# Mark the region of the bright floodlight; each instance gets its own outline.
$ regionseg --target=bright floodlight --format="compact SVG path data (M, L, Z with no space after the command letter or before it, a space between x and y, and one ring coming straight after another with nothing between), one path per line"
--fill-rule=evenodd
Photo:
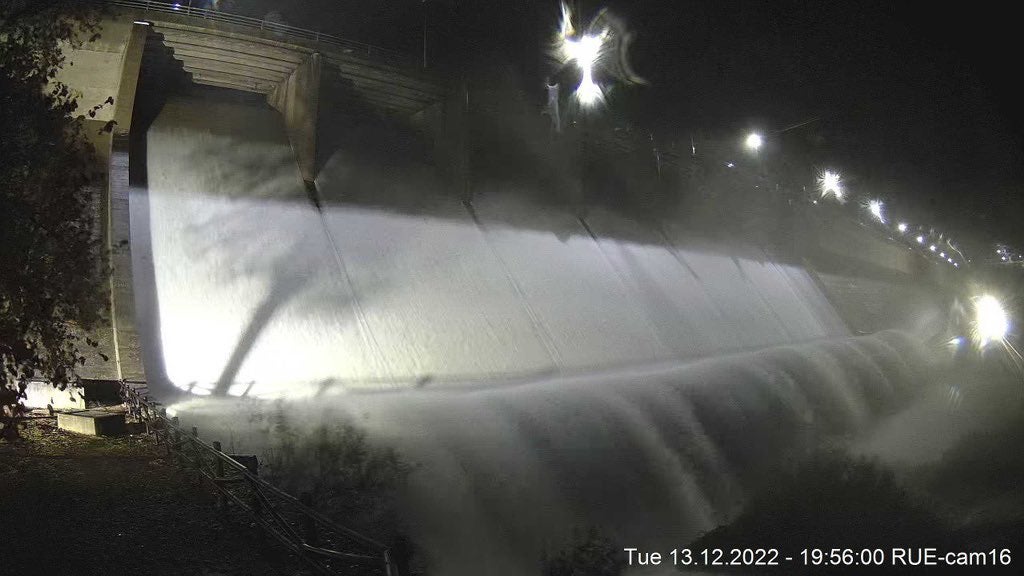
M1003 341L1009 329L1009 319L1001 303L994 297L990 295L983 295L975 301L976 314L972 334L977 344L982 347L993 341Z
M757 133L750 133L746 138L744 143L746 148L750 150L755 152L761 148L763 144L763 139L761 135Z
M591 67L582 68L582 79L575 92L576 99L583 105L588 107L600 102L603 98L603 93L598 85L593 80Z
M924 236L920 235L916 237L916 241L920 244L923 244L924 240Z
M951 264L955 263L954 262L952 258L950 257L946 259L948 260L947 261Z
M870 200L867 205L869 212L879 221L883 223L885 222L884 217L882 212L883 208L883 203L878 200Z
M841 179L839 174L826 170L818 176L818 183L822 198L829 195L834 196L841 204L844 200Z
M905 233L908 229L908 225L904 222L900 222L897 226L898 231L901 233Z
M935 252L936 250L936 246L934 245L930 245L929 248L930 251Z
M940 252L939 256L941 257L939 258L946 258L946 256L944 252Z
M578 101L585 107L591 106L603 100L603 93L600 87L593 79L593 70L598 61L605 41L608 37L607 29L598 35L584 34L577 36L571 22L572 17L571 12L567 5L562 3L562 20L560 30L560 45L561 57L564 62L574 61L581 71L581 80L574 93Z
M578 39L565 38L563 42L563 53L567 61L575 61L581 71L582 79L575 91L575 95L578 101L585 106L592 106L603 99L603 93L600 87L593 79L593 67L599 56L602 46L604 35L598 36L584 35Z

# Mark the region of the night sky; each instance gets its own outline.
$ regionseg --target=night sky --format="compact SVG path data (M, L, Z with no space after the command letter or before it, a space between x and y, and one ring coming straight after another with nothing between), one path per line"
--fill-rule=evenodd
M932 225L956 235L1006 241L1024 246L1024 229L1015 224L1024 207L1020 193L1024 187L1024 119L1015 88L1016 32L1013 19L990 8L876 1L687 0L582 0L575 3L587 18L605 6L624 19L635 36L632 64L651 84L627 89L617 101L617 114L655 133L660 141L685 140L696 131L720 136L758 128L784 153L816 166L841 170L852 192L880 197L912 222ZM470 53L514 66L527 83L536 81L538 99L546 70L545 45L557 26L559 7L553 0L446 0L350 1L308 0L284 8L278 3L255 0L247 6L272 5L293 23L327 29L358 39L415 52L421 51L424 14L427 20L430 60L456 61ZM818 120L779 135L776 131L813 118Z
M770 2L623 2L620 9L637 32L635 59L638 69L650 78L649 103L646 123L654 125L656 116L682 132L692 125L742 129L757 127L768 133L815 117L821 120L787 133L786 139L800 138L814 161L834 166L846 174L853 191L881 196L912 219L954 229L989 230L998 237L1024 239L1014 220L1024 209L1020 196L1024 174L1021 140L1022 117L1008 63L1015 52L1010 22L992 13L921 12L910 5L895 9L890 2L805 2L774 0Z

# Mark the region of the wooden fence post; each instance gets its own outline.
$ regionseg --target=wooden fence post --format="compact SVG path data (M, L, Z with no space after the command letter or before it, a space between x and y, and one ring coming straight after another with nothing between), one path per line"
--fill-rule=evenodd
M222 512L226 510L226 500L223 493L224 487L219 481L224 478L224 463L221 457L222 448L219 440L212 443L213 448L217 453L214 466L214 473L217 490L217 509Z
M306 543L311 546L319 546L319 536L316 522L310 515L303 515L303 520L304 538ZM301 493L299 499L302 504L308 508L312 509L313 503L312 495L309 491Z
M153 432L151 423L152 421L152 415L149 403L147 402L142 404L142 412L141 417L143 420L146 434L150 436Z
M191 430L192 432L192 436L195 441L191 443L194 455L194 467L197 472L201 471L202 467L202 456L201 449L198 442L198 429L194 425Z
M182 446L181 441L181 437L179 423L179 419L176 415L171 421L174 428L173 441L173 448L177 455L177 460L179 465L183 465L184 462L181 450Z
M263 503L260 498L259 487L257 483L251 480L247 480L251 493L251 505L255 516L259 519L262 517ZM258 466L255 464L249 465L251 464L247 461L244 465L249 472L254 476L258 476Z
M158 419L154 426L155 432L158 442L164 443L166 445L168 441L166 430L167 414L166 407L161 406L158 411Z
M252 493L251 498L251 505L253 512L257 519L262 518L263 503L259 496L259 489L257 485L250 480L249 482Z

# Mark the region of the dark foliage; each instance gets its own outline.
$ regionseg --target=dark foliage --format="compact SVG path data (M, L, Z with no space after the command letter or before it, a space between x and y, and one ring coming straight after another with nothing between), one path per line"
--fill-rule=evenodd
M804 548L832 549L837 546L854 549L899 546L940 546L948 542L948 532L936 517L915 500L897 480L892 472L874 461L853 456L841 451L819 453L795 469L778 475L753 497L744 512L731 524L719 527L698 539L690 548L776 548L794 557Z
M44 377L62 390L77 380L76 367L85 363L80 347L97 343L80 335L95 325L105 311L101 241L96 220L98 170L95 153L85 134L86 116L95 117L96 108L78 116L74 91L54 78L64 63L61 44L77 45L95 38L98 28L99 11L90 3L71 0L10 0L0 3L0 361L2 365L0 392L0 436L15 437L14 417L18 415L27 379Z
M341 524L387 543L392 543L401 533L397 517L397 496L412 468L402 461L393 449L374 446L368 440L365 432L348 423L320 424L310 429L296 427L289 420L287 413L279 406L271 415L273 442L267 456L265 477L270 481L293 493L311 492L318 507Z

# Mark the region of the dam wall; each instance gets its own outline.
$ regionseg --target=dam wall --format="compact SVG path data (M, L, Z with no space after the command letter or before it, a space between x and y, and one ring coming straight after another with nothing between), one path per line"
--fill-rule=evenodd
M152 268L152 285L135 285L156 303L159 327L148 326L150 347L159 346L169 385L198 394L305 396L336 390L473 384L676 362L783 345L844 337L869 328L929 329L930 302L920 296L927 289L839 274L823 275L799 262L774 259L754 245L700 240L672 221L653 228L609 211L595 210L585 216L523 198L506 190L479 190L470 206L451 195L430 193L432 171L414 161L372 162L339 150L328 159L317 180L319 209L310 201L281 116L264 104L194 96L169 99L147 135L148 188L132 204L132 240L150 246L135 262ZM835 298L863 301L861 306L836 306Z

